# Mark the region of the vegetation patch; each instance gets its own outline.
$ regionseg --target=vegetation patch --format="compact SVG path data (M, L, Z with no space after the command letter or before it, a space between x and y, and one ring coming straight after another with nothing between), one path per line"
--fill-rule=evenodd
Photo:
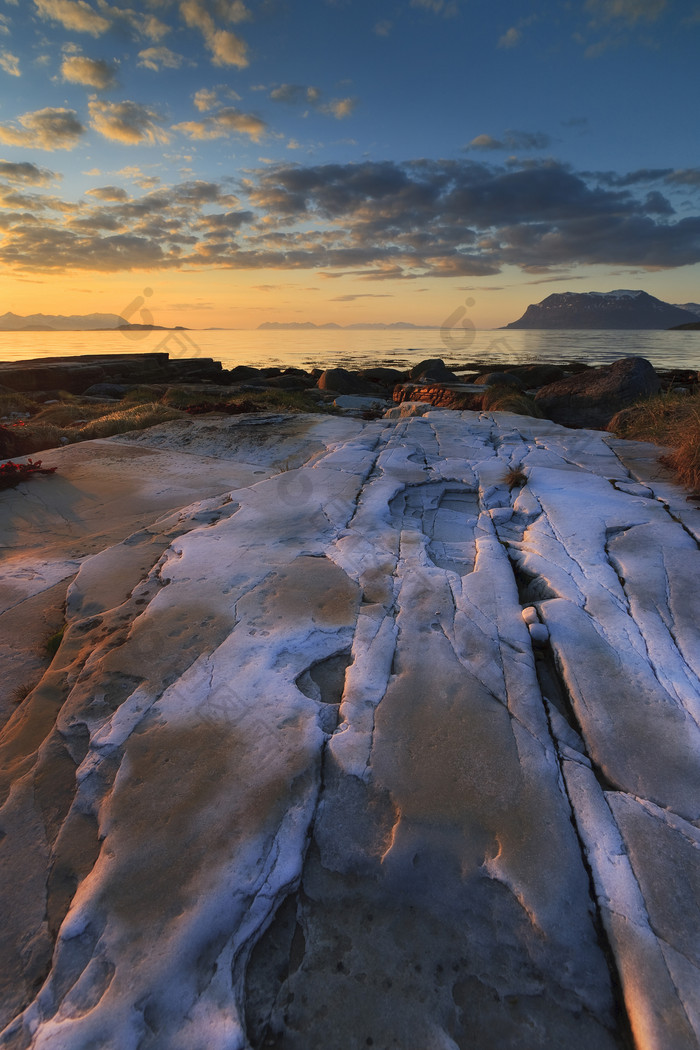
M42 467L41 460L32 461L30 457L26 463L16 463L12 461L7 461L0 464L0 489L4 489L14 487L21 482L39 474L47 475L52 474L56 471L57 467Z
M45 645L45 651L51 658L55 655L59 648L63 639L65 630L65 626L63 626L46 640Z
M495 384L487 388L482 399L482 411L504 411L543 419L543 413L532 397L515 389L512 385L500 384Z
M661 461L673 469L679 482L696 494L700 494L700 395L670 391L641 401L617 414L610 422L608 429L622 438L646 441L670 448L670 452L661 456Z
M135 430L139 430L181 417L181 413L177 410L158 403L146 403L118 409L84 424L79 427L77 440L88 440L98 438L104 438Z
M502 477L502 482L508 485L509 490L523 487L527 482L527 474L519 467L515 467L509 469Z

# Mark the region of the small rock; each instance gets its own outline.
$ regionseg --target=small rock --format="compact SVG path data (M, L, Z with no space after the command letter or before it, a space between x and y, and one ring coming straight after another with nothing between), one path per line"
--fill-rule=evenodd
M533 623L528 625L529 627L530 637L532 642L535 647L543 647L547 645L549 641L549 633L548 629L544 624L538 623Z

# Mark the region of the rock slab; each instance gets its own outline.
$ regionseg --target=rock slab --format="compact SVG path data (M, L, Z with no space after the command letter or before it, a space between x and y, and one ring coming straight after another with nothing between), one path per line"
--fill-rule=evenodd
M650 448L515 415L428 410L421 416L372 420L314 416L178 422L94 445L142 468L146 452L160 461L159 484L141 492L136 523L123 497L123 523L102 547L56 547L48 518L24 562L41 565L46 589L66 579L66 631L56 657L0 736L0 870L6 907L0 946L0 1045L15 1050L195 1050L503 1047L698 1050L700 1027L700 920L697 909L700 845L700 609L689 579L697 559L700 523L680 492L654 477ZM214 490L178 505L163 495L187 458ZM16 524L28 491L2 494L6 529ZM68 485L81 483L65 449L51 455ZM42 593L17 562L15 590Z

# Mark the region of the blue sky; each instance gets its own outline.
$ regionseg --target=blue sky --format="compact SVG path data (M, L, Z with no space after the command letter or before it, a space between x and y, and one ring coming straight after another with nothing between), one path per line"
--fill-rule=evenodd
M118 0L0 0L0 263L6 308L18 313L115 311L147 284L156 291L162 323L253 327L262 320L399 320L439 324L445 311L470 296L477 325L504 324L552 291L639 287L674 302L700 301L700 172L697 105L700 2L673 0L544 0L530 4L470 0L162 0L128 4Z

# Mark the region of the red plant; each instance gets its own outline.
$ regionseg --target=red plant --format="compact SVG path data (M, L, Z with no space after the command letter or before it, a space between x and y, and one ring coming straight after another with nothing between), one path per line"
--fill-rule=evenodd
M41 460L33 461L30 457L26 463L20 464L9 461L0 464L0 489L13 487L32 476L39 474L53 474L57 468L55 467L46 468L41 466Z

